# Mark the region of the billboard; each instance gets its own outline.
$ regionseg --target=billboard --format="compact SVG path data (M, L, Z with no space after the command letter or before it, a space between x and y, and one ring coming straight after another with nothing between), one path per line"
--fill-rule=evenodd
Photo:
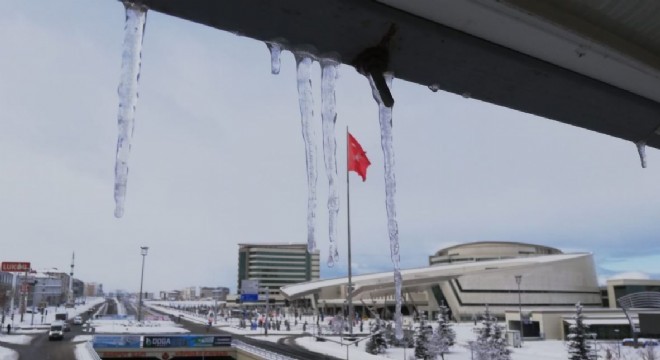
M177 348L188 347L192 348L209 347L231 346L231 336L225 335L175 335L169 336L143 336L143 342L142 344L144 348Z
M141 348L141 336L137 335L95 335L92 340L92 344L94 348Z
M241 282L241 294L240 298L242 302L257 302L258 300L259 284L258 280L254 280L242 279Z
M30 270L30 262L2 262L1 265L1 271L10 272L25 272Z

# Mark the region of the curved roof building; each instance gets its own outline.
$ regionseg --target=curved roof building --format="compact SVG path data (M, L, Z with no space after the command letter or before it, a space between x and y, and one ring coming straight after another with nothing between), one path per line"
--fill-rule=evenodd
M442 249L430 258L437 257L440 261L433 266L402 270L403 292L408 305L413 304L417 311L426 311L432 318L441 305L447 305L456 319L471 320L487 306L495 314L502 318L505 310L518 309L520 304L525 311L550 307L574 307L578 301L585 306L601 306L602 303L593 258L590 253L563 254L559 249L529 244L506 242L478 242ZM353 276L355 305L378 304L391 312L394 305L394 284L392 271ZM347 277L309 282L285 286L281 289L283 294L291 300L311 295L317 303L325 304L335 302L342 304L346 298ZM525 336L539 335L539 324L525 324ZM519 289L516 280L516 275L522 275ZM444 257L453 261L441 262Z

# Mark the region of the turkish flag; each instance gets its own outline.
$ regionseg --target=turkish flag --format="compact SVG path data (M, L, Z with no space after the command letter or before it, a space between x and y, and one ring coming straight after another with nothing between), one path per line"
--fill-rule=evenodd
M365 152L362 147L352 135L348 132L348 141L347 145L348 149L348 171L355 171L358 175L362 177L363 181L366 181L367 169L371 163L367 157Z

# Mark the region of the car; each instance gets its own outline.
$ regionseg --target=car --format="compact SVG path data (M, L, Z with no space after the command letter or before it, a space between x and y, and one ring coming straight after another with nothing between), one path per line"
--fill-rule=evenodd
M68 332L72 330L71 329L69 323L65 321L62 321L63 330L64 332Z
M62 340L64 336L64 322L60 321L56 321L52 323L48 333L49 342L51 340Z
M83 322L83 320L81 316L76 316L75 318L74 316L73 323L75 325L81 325Z

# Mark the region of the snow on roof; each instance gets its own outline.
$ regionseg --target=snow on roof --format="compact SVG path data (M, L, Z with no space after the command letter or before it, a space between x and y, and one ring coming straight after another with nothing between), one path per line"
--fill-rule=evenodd
M589 319L587 318L583 319L583 323L587 325L629 325L628 319L624 317L618 318L609 318ZM571 325L575 324L575 319L563 319L563 321ZM638 323L635 320L634 323Z
M438 265L402 270L401 273L404 285L413 283L418 286L422 283L430 283L459 277L468 274L532 267L539 264L569 260L581 257L591 256L591 253L573 253L509 259ZM280 289L287 298L294 299L318 292L324 288L346 285L348 281L347 277L319 280L285 286ZM380 289L394 287L393 278L393 271L353 276L352 281L355 287L354 296L370 288L376 287Z
M645 280L650 280L651 276L647 273L636 271L632 271L634 272L625 272L616 274L607 278L607 280L624 279Z

